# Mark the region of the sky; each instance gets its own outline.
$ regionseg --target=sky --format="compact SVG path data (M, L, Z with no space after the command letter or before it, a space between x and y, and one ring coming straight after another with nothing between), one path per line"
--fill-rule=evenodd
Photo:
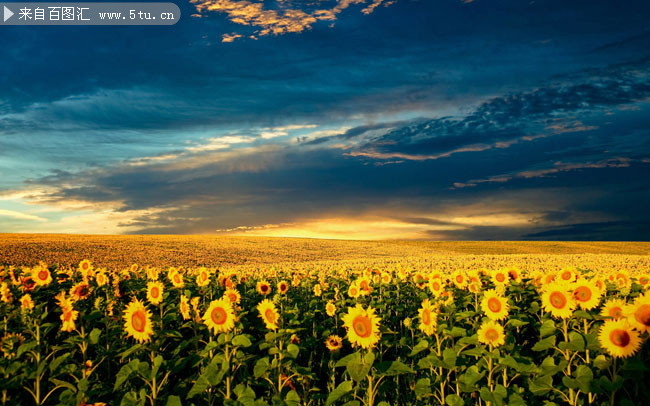
M349 0L177 0L183 16L177 25L156 27L0 27L0 233L207 234L362 239L499 240L650 240L650 1Z

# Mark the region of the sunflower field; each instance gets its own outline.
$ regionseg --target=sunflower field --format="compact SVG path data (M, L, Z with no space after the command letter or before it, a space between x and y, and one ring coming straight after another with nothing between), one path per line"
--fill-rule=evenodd
M647 340L650 330L650 277L644 269L603 271L570 267L545 271L510 266L451 270L395 263L382 268L355 266L287 266L263 269L156 267L101 268L84 259L78 266L0 266L1 323L0 398L3 405L367 405L650 405Z

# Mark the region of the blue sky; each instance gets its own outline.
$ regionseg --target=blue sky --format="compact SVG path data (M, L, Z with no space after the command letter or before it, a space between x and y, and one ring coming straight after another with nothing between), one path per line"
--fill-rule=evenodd
M0 232L143 233L203 233L344 238L649 240L650 236L650 3L643 1L541 1L373 0L269 1L209 0L177 3L184 14L179 24L169 27L0 27L4 55L0 65Z

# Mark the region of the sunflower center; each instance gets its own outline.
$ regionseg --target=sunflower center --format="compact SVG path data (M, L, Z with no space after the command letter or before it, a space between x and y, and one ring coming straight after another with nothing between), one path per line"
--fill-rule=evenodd
M570 280L572 275L572 273L570 272L563 272L561 278L564 280Z
M620 329L615 329L611 331L609 338L611 342L615 345L621 347L626 347L631 341L629 333L627 331Z
M498 331L497 331L494 329L488 329L485 334L486 338L490 341L495 341L498 339L499 335Z
M438 282L434 282L432 285L433 289L437 291L438 290L440 290L440 284Z
M262 285L261 288L262 291L265 292L270 288L266 285Z
M159 295L159 288L157 287L152 287L151 291L151 295L153 298L157 298Z
M610 317L617 319L621 318L623 314L622 309L621 307L614 307L610 309L609 312Z
M591 299L592 295L592 290L585 286L579 286L574 292L574 296L576 300L580 301L585 302Z
M650 305L648 304L643 304L637 308L634 314L636 320L642 324L646 326L650 326Z
M144 311L142 310L136 310L133 314L131 318L132 324L133 329L140 333L144 332L146 324L146 316Z
M226 311L222 308L221 307L217 307L212 310L211 314L211 318L214 323L218 325L221 325L225 323L227 319L227 315Z
M496 275L496 280L499 282L504 282L505 278L505 275L501 273L500 273Z
M178 274L175 274L174 277L175 284L176 282L177 284L180 283L180 278Z
M38 278L41 280L46 280L48 277L48 271L44 269L41 269L38 274Z
M431 321L431 317L430 310L425 308L422 314L422 320L423 324L428 325L429 325Z
M489 310L496 313L500 311L502 307L500 300L496 298L493 297L488 300L487 306L488 305Z
M458 283L462 283L463 281L463 277L461 275L457 275L456 278L456 282Z
M265 318L271 323L275 323L275 314L273 310L274 309L267 309L265 312Z
M364 338L370 337L372 328L371 322L369 318L364 316L357 316L354 320L352 324L355 332L359 337Z
M549 299L552 306L558 309L561 309L565 307L567 303L567 299L563 293L555 291L557 292L551 292Z

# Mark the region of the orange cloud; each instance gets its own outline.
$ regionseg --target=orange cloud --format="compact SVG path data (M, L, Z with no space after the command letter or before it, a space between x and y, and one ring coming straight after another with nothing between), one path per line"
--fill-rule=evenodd
M270 9L265 6L263 1L245 0L191 0L198 12L213 11L227 14L230 21L242 25L256 27L255 35L251 36L280 35L288 33L299 33L311 28L312 25L318 21L335 21L338 14L352 5L361 4L369 4L360 11L366 15L372 13L379 5L389 6L396 0L327 0L320 2L330 4L329 8L304 9L283 7L282 3L275 9ZM236 39L242 37L241 33L223 34L222 42L232 42Z

